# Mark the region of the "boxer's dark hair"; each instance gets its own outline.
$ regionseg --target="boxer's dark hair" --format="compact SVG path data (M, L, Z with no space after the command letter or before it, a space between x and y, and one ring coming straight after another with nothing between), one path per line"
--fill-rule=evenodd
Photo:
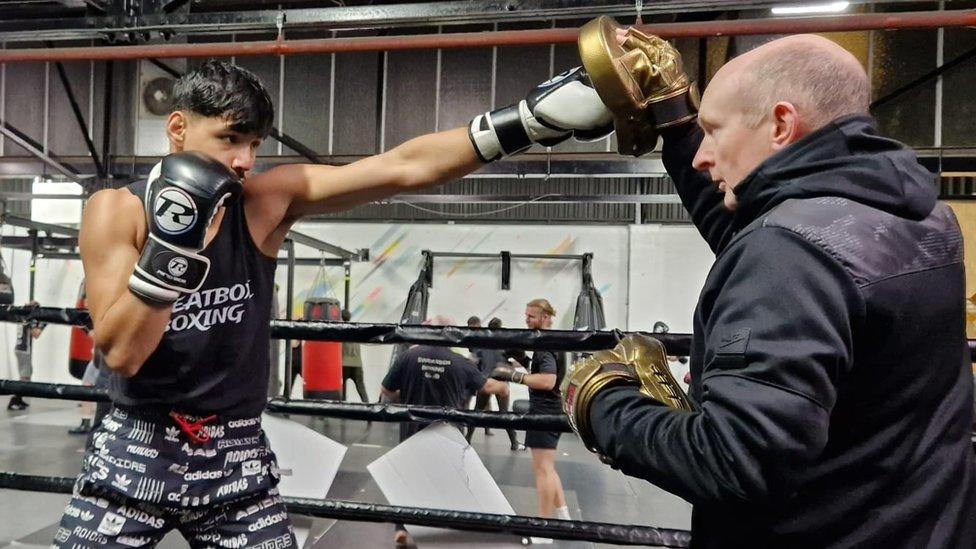
M210 60L181 76L174 85L174 110L185 110L207 117L219 117L229 119L232 131L266 137L270 134L274 118L274 108L269 94L258 78L250 71L223 61Z
M481 321L479 317L477 316L472 316L467 319L467 324L470 328L471 327L481 326Z

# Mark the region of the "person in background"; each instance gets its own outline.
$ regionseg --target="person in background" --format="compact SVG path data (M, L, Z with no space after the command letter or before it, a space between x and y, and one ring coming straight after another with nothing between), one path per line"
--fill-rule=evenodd
M530 359L524 350L520 349L511 349L503 351L503 355L506 361L513 365L518 365L528 369L530 365ZM489 321L488 327L491 329L498 329L503 327L501 319L494 317Z
M469 349L472 361L484 375L488 376L493 368L498 365L507 363L503 351L495 349ZM476 396L474 410L483 411L490 411L490 399L492 395L479 389ZM499 410L506 413L509 409L510 393L506 390L506 392L494 394ZM515 431L511 429L507 429L511 450L516 451L526 448L518 442ZM473 328L481 328L480 317L473 316L468 319L467 326ZM475 429L473 426L469 426L465 437L470 444ZM485 427L485 436L491 436L492 434L489 428ZM501 328L501 321L496 318L497 324L494 328Z
M471 395L478 391L483 391L489 394L497 394L509 391L507 385L490 378L475 367L471 360L448 347L425 345L413 345L398 357L383 380L380 390L384 401L417 405L440 406L465 410ZM427 426L429 422L400 422L400 443ZM396 523L394 541L398 547L410 544L410 537L404 525ZM432 326L449 326L454 324L450 317L436 316L423 323Z
M24 381L30 381L32 376L32 359L33 341L39 338L47 324L32 320L21 324L14 350L18 368L19 380ZM29 405L21 395L13 395L8 404L7 409L17 411L25 410ZM37 301L31 300L25 305L29 307L39 305Z
M353 381L360 398L363 403L369 402L364 382L360 343L350 342L342 342L342 373L343 379L342 396L342 400L346 401L346 381L351 380ZM349 322L351 318L351 312L344 308L341 313L341 317L344 322Z
M565 353L537 350L533 354L527 373L516 369L512 364L499 365L492 370L491 377L498 380L523 384L529 388L530 414L562 414L560 384L565 372ZM555 468L556 450L560 436L560 432L532 431L526 432L525 445L532 450L533 469L538 493L538 516L568 520L571 518L566 503L561 480ZM526 303L525 320L527 328L535 330L550 329L556 312L548 300L540 298Z

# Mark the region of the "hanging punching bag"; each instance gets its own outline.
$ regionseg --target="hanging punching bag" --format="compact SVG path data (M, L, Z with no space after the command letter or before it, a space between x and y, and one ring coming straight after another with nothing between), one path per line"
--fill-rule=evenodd
M400 322L401 325L420 325L427 317L429 294L428 277L430 268L426 267L420 271L418 279L414 282L409 291ZM395 363L398 357L411 346L408 344L397 344L394 347L390 360L390 368Z
M70 334L69 357L69 372L72 377L81 380L88 363L92 360L93 354L93 340L85 329L78 326L72 326ZM79 290L76 307L80 309L87 309L85 285L83 280L79 288Z
M302 345L302 374L304 381L304 397L311 399L340 399L342 386L342 346L340 342L324 341L304 341ZM339 300L329 297L309 297L304 302L303 319L314 321L341 321L341 308Z
M577 300L574 318L574 330L603 330L606 326L602 298L593 281L591 271L591 254L586 254L583 261L581 290Z

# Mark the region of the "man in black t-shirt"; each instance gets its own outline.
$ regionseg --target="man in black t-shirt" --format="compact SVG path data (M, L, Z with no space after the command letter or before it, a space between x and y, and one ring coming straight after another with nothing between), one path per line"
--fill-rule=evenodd
M389 400L406 404L440 406L464 409L470 397L479 391L489 394L497 394L509 391L506 384L489 378L474 365L469 359L450 348L424 345L416 345L411 347L397 359L382 382L381 394ZM424 422L405 422L401 424L401 443L428 424Z
M488 394L508 393L507 384L490 378L478 369L471 360L450 348L425 345L414 345L396 359L382 382L381 394L386 400L405 404L439 406L465 409L470 397L480 390ZM400 441L402 442L428 425L428 422L400 422ZM400 546L407 544L408 534L403 524L395 525L395 545ZM424 323L430 325L452 325L451 321L444 317L436 317Z

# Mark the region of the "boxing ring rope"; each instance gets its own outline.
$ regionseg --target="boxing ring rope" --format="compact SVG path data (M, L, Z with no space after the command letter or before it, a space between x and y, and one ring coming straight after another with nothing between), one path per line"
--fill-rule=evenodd
M622 545L651 545L678 548L689 547L690 533L686 531L645 526L549 519L515 515L505 515L397 506L349 501L282 497L289 512L316 517L369 522L387 522L453 529L594 542ZM71 494L74 483L73 478L28 475L0 472L0 488L30 491Z
M488 412L441 407L383 403L357 403L329 400L288 400L281 398L271 398L267 404L267 411L274 413L304 415L376 422L424 422L443 421L477 427L524 430L572 432L567 420L562 414L522 414L507 412ZM76 401L109 402L109 397L104 390L78 385L34 382L11 380L0 380L0 395L18 395L26 397Z
M669 355L685 356L690 352L691 334L608 331L545 330L472 328L456 326L436 326L331 322L271 320L271 338L354 342L370 344L397 344L401 343L480 348L564 351L590 351L611 348L623 337L630 333L641 333L656 338L664 344ZM34 320L50 323L90 327L90 319L87 310L66 308L11 306L0 306L0 322L22 322ZM976 363L976 340L970 338L967 342L972 361Z
M160 44L108 47L95 46L87 47L7 49L0 51L0 62L103 60L121 60L155 58L229 57L295 54L466 48L561 44L576 43L579 28L546 29L395 36L349 37L322 39L265 41L193 44ZM928 11L893 13L873 13L787 18L766 18L636 25L640 30L666 38L808 33L976 26L976 9L960 10ZM164 30L146 27L138 31Z

